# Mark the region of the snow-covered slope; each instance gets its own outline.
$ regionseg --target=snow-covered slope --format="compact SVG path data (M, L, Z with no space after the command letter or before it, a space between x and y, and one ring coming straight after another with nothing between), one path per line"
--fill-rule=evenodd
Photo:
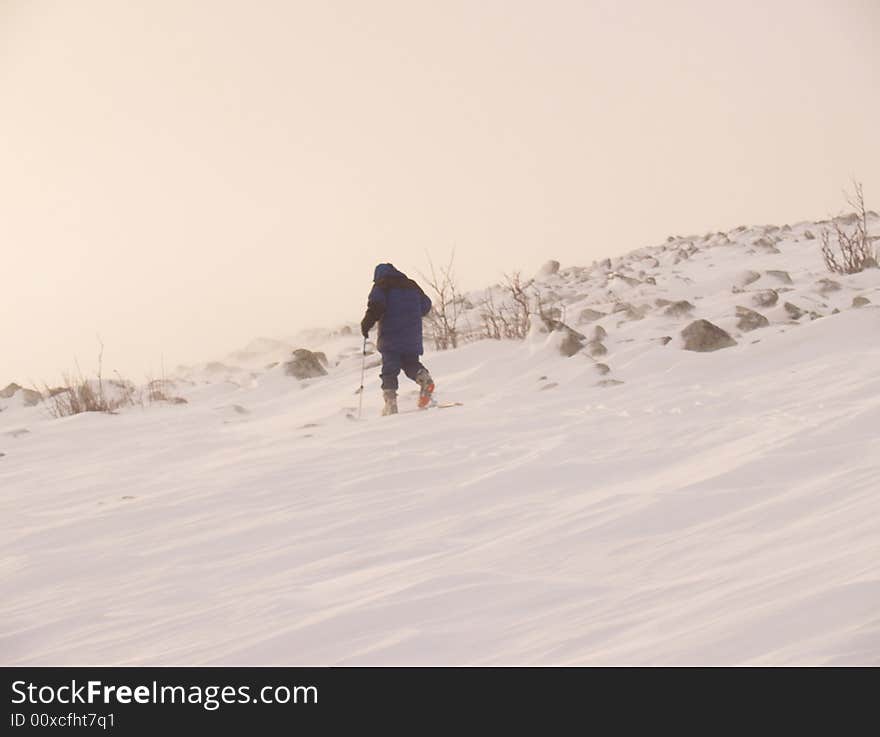
M424 357L439 385L439 398L464 402L463 406L380 418L376 366L370 365L361 421L356 421L360 338L346 330L311 334L308 346L328 353L329 375L297 382L279 365L294 344L261 340L225 360L179 371L175 391L189 403L132 408L117 415L83 414L55 421L16 397L0 399L0 663L109 664L360 664L880 663L880 307L880 270L832 277L823 268L815 224L783 229L759 228L672 242L587 268L544 273L537 283L562 306L565 322L593 339L598 324L607 335L567 359L557 350L564 334L533 331L527 341L483 341ZM738 345L708 353L681 350L680 329L699 317L728 330ZM750 307L767 318L769 326L749 331L737 327L736 306ZM405 385L400 404L415 407L414 385ZM779 299L766 309L755 303L770 288ZM690 302L678 315L660 300ZM786 301L804 313L796 321Z

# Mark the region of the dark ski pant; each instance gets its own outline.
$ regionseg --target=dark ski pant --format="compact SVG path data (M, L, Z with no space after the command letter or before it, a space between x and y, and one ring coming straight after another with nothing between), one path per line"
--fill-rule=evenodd
M398 390L398 376L401 368L407 377L415 381L418 372L424 368L417 354L403 354L395 352L382 352L382 364L381 377L383 390Z

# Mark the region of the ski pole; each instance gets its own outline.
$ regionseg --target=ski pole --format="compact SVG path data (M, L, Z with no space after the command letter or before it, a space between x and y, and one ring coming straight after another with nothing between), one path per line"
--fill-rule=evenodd
M366 351L367 338L364 337L362 352L362 369L360 386L359 391L359 396L358 419L361 419L362 408L364 388L365 371Z

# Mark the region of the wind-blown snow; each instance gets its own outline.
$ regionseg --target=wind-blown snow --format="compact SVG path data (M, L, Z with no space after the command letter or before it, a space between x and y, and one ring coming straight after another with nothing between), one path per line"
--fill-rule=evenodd
M585 351L566 359L557 350L559 334L533 334L527 342L485 341L424 358L438 382L439 399L462 401L465 406L379 417L378 368L370 367L362 421L352 421L360 375L359 336L335 335L327 354L340 359L327 376L298 383L279 366L255 369L289 351L286 343L255 342L227 372L192 369L176 388L190 404L131 409L116 415L85 414L58 420L9 400L0 414L0 662L7 664L709 664L880 663L880 308L880 270L844 277L824 273L817 240L803 240L804 224L780 235L778 253L747 253L754 232L730 234L682 258L677 244L652 250L659 264L646 269L638 252L605 269L564 270L542 282L563 294L570 323L585 305L610 313L615 297L639 305L657 298L691 300L694 318L709 319L732 333L739 345L704 355L681 350L677 335L691 318L672 318L653 308L642 321L605 317L608 374L602 377ZM766 311L746 301L754 290L782 285L764 271L786 269L794 281ZM772 326L743 334L735 330L734 306L747 305L769 317ZM785 300L822 315L793 322L783 313ZM621 270L657 281L631 286L608 273ZM761 280L733 293L738 273L760 271ZM829 276L842 288L822 295L815 282ZM413 386L404 380L401 405L415 406ZM860 309L850 307L856 293L872 300Z

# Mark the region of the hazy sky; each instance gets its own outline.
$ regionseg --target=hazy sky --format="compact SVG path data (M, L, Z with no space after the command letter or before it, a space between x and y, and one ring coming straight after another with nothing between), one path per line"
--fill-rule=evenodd
M825 217L843 207L841 191L853 175L864 182L869 207L880 209L880 0L581 0L366 0L360 1L0 0L0 382L51 379L77 357L85 370L94 367L98 333L106 345L105 364L137 379L160 365L217 357L257 336L286 336L298 329L360 319L375 262L390 260L415 277L428 251L441 261L455 246L462 285L476 289L519 267L529 274L549 257L575 265L662 241L668 235Z

